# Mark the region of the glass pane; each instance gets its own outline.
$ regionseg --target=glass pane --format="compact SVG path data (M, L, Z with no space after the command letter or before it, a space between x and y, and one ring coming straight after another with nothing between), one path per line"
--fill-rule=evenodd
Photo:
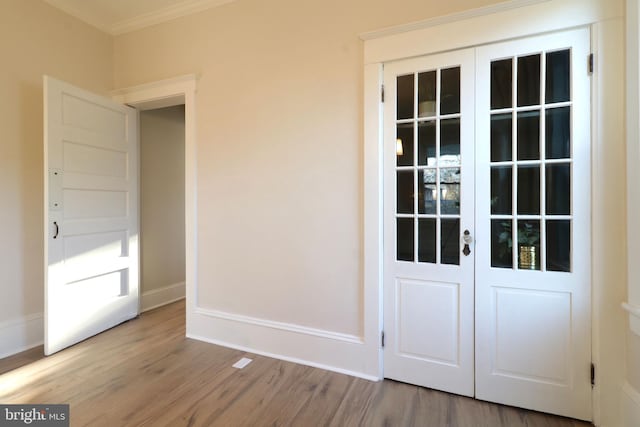
M518 266L520 269L531 270L540 270L540 221L536 220L532 220L528 221L518 221Z
M546 53L546 103L565 102L570 100L570 50L564 50L562 51Z
M460 67L455 67L441 70L441 98L440 115L460 113Z
M414 261L414 220L411 218L397 218L397 260L402 261Z
M419 219L419 227L418 258L419 262L436 263L436 220L430 218L428 219Z
M414 106L414 74L401 76L397 76L397 120L413 118Z
M540 111L529 111L527 112L518 113L517 148L518 151L517 156L517 160L536 160L540 159Z
M518 214L525 215L536 215L540 214L540 167L536 165L537 166L519 166L518 169L517 206Z
M505 166L503 167L491 167L491 214L498 215L512 215L512 166Z
M414 212L413 200L414 188L414 175L413 171L397 171L397 187L396 191L397 195L397 213L404 214L413 214Z
M439 162L440 166L460 166L460 119L441 120L440 137L440 157Z
M512 161L512 114L499 114L491 116L491 138L490 142L491 148L491 162Z
M400 153L396 145L397 166L413 166L413 149L414 143L413 123L397 124L396 144L400 143L402 148Z
M418 165L436 166L436 121L429 121L427 122L422 122L418 123Z
M491 109L499 109L512 107L512 75L513 59L504 59L506 60L494 61L491 64Z
M546 166L546 213L550 215L571 215L571 169L570 164L554 164Z
M518 107L525 106L536 105L540 104L540 55L532 55L518 58L517 96L517 103Z
M511 220L495 220L491 220L491 266L497 268L513 268L512 229Z
M570 107L557 108L546 110L546 130L545 134L546 142L546 159L570 158L571 145L570 122Z
M460 219L441 219L441 264L459 265L460 261Z
M550 271L554 271L571 272L571 267L570 255L571 253L571 226L569 220L554 221L550 220L546 222L546 243L547 251L546 268Z
M434 169L418 170L418 182L423 184L419 186L419 193L418 208L419 214L436 214L437 189L436 184L436 170Z
M431 71L418 74L418 117L430 117L435 116L436 112L436 71Z
M457 215L460 211L460 168L444 168L440 170L441 213L442 214L448 214Z

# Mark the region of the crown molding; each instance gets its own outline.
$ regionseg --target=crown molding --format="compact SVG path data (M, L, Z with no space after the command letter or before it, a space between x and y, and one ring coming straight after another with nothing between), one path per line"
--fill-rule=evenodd
M110 28L110 34L115 35L119 35L130 32L192 14L233 2L234 0L185 0L171 6L152 12L137 16L133 18L114 23Z
M123 34L192 14L233 2L234 0L182 0L173 5L151 12L132 17L132 18L114 22L108 22L107 20L96 18L96 16L82 11L76 8L64 1L58 0L43 0L48 4L102 31L114 36Z

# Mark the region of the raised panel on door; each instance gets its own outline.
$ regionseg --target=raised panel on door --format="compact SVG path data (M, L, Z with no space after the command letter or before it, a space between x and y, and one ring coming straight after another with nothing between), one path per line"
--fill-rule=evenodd
M476 396L481 399L583 419L591 420L590 265L590 92L587 62L589 51L589 30L580 29L477 48L476 110L477 134L476 228L477 234L476 279Z
M45 77L45 225L45 354L51 354L135 316L138 311L138 225L137 116L135 110L49 77Z
M385 65L385 75L384 198L385 267L384 288L384 326L385 330L384 377L469 396L473 396L473 245L467 252L461 239L466 229L473 234L474 208L474 170L473 51L460 51L453 53L399 62Z

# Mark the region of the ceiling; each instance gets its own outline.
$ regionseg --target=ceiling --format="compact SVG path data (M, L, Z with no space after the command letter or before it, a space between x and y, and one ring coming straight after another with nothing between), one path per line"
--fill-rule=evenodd
M176 18L228 3L235 0L88 0L43 0L51 5L112 35L116 35L132 31L152 25L168 21Z

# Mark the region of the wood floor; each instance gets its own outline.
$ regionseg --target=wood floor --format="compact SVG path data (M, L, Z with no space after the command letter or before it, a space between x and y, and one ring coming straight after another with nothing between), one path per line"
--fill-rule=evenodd
M42 358L42 347L0 361L0 403L70 403L71 426L304 426L420 426L491 427L546 426L553 427L586 426L590 424L559 417L483 402L392 381L374 382L225 348L185 338L184 303L178 302L144 314L140 317L50 357ZM240 357L249 357L254 361L241 371L231 367Z

